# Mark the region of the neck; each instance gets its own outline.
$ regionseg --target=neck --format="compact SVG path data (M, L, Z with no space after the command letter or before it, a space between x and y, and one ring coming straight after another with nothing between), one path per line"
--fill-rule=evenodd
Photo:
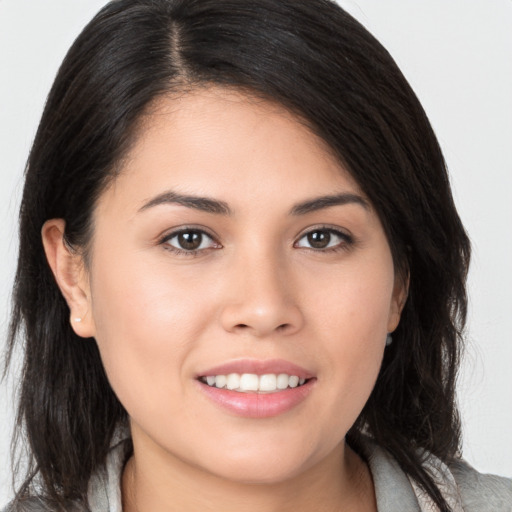
M147 452L140 452L134 442L134 454L125 467L122 483L123 495L123 511L128 512L214 511L233 512L312 512L332 512L346 510L357 512L377 512L375 497L371 476L366 464L343 442L324 459L314 466L288 479L276 483L254 484L227 480L173 457L156 458Z

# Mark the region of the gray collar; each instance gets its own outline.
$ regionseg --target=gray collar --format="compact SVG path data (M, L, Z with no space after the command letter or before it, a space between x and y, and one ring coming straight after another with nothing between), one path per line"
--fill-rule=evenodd
M392 457L383 449L367 438L364 443L360 448L364 457L368 463L374 484L377 503L378 512L396 512L397 508L397 504L400 504L400 509L409 512L420 512L421 510L415 493L407 476Z

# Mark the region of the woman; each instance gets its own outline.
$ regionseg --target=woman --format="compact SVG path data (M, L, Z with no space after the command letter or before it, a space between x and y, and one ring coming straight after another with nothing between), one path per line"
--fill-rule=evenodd
M509 510L512 493L508 480L481 476L459 460L459 424L454 399L454 383L466 310L465 282L470 246L453 204L442 155L422 108L389 55L361 26L334 4L324 1L217 1L121 0L107 5L74 43L53 86L29 160L21 214L21 239L11 340L24 328L26 340L24 376L19 414L33 454L32 467L11 508L118 510L275 510L427 510L432 503L442 510Z

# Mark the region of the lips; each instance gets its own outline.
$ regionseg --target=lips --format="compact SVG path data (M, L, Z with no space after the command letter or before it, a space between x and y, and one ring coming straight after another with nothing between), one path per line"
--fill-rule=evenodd
M200 391L208 398L224 410L238 416L249 418L266 418L279 415L291 410L303 402L314 387L316 379L310 371L284 360L237 360L208 369L196 376Z

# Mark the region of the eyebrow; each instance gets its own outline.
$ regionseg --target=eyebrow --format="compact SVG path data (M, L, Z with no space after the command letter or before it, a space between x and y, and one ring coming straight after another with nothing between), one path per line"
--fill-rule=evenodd
M341 194L329 195L315 198L296 204L290 211L291 215L302 215L323 209L335 206L351 204L358 204L368 211L370 208L369 203L362 197L356 194L348 193L339 193Z
M201 197L188 195L183 195L172 191L168 191L155 197L143 205L139 210L139 212L159 205L172 203L195 209L209 213L225 215L230 215L231 211L229 207L225 202L205 197Z
M164 204L178 204L190 208L214 214L227 215L231 215L232 211L226 202L206 197L179 194L179 193L171 191L167 191L153 198L144 204L139 210L141 212L153 207ZM339 194L323 196L304 201L294 205L290 211L290 215L298 216L303 215L326 208L349 204L357 204L368 210L369 206L368 202L362 197L358 195L350 193L341 193Z

